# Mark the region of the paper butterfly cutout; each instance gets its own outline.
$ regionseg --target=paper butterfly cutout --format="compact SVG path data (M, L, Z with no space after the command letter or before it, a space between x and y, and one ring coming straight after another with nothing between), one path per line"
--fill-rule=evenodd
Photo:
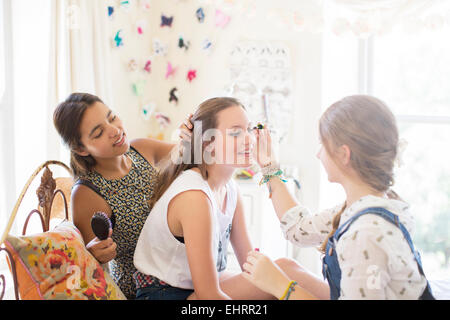
M115 10L113 6L108 6L108 17L112 18L113 13L114 15L114 10Z
M172 26L173 20L174 19L172 15L172 17L167 17L163 15L161 17L161 27L167 26L170 27Z
M126 11L128 11L130 8L131 2L128 0L124 0L126 1L120 1L120 7Z
M220 10L216 10L215 17L215 23L216 27L219 27L224 28L227 26L231 19L231 17L227 15Z
M140 20L136 22L137 31L139 35L142 35L144 32L147 25L147 21L143 20Z
M174 75L177 70L176 66L175 69L169 61L167 68L166 77L167 80L170 76L174 76Z
M150 1L148 0L140 0L140 2L142 9L147 11L150 10Z
M121 36L122 30L118 30L114 38L114 42L116 47L118 47L123 46L123 38Z
M190 81L188 82L192 82L197 76L196 72L198 71L192 69L188 71L187 78Z
M159 112L155 114L155 117L157 121L160 126L161 129L163 130L169 126L171 122L170 118L169 117L165 115L160 112Z
M178 95L177 97L176 92L179 90L176 87L174 88L170 91L170 95L169 102L171 102L175 101L176 104L178 104L179 98L178 100Z
M178 47L181 49L185 48L185 52L186 51L189 49L190 43L189 41L185 41L180 35L178 43Z
M138 66L138 65L135 59L131 59L128 64L128 69L133 72L137 70Z
M211 54L213 44L212 44L211 40L207 39L205 39L202 43L202 48L207 54Z
M168 50L168 46L163 44L159 39L154 39L153 42L153 50L156 55L160 56L164 56L167 54Z
M203 23L205 19L205 16L203 8L199 8L196 12L196 16L199 22L199 23Z
M133 93L137 96L139 97L143 95L143 90L144 92L145 88L146 81L139 81L135 83L134 82L132 86L133 90Z
M145 65L143 70L147 72L147 73L151 73L151 64L152 64L151 60L147 60L146 64Z
M150 103L148 104L143 106L141 110L141 114L144 120L150 120L150 119L156 108L156 107L155 103Z

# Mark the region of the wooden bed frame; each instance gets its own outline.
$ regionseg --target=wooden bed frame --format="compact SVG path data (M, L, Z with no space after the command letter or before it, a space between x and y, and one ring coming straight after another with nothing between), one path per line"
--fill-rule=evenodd
M28 180L23 189L15 205L5 230L1 238L0 245L0 254L4 251L8 259L14 285L15 300L20 300L18 289L18 282L15 265L11 252L5 247L4 242L9 234L23 199L33 181L37 178L40 172L43 171L40 184L36 191L38 202L37 209L33 209L28 215L22 229L22 235L26 234L28 224L31 217L36 214L40 217L43 232L49 231L51 218L62 218L69 220L68 206L70 202L70 196L71 188L73 184L72 173L71 169L63 163L58 161L48 161L38 167ZM70 175L70 177L61 177L53 178L53 172L48 168L53 165L64 168ZM0 300L3 300L6 288L6 280L4 275L0 273ZM60 199L56 198L58 194L62 197Z

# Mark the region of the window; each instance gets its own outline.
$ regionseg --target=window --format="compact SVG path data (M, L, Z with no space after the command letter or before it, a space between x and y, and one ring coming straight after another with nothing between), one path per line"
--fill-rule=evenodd
M450 163L450 93L448 86L450 71L450 44L447 40L450 27L445 27L440 30L430 31L423 31L419 34L409 35L399 32L373 39L373 73L369 74L373 88L371 93L385 101L391 108L397 117L401 137L407 140L408 144L403 156L404 166L397 171L395 189L410 204L416 220L416 228L412 238L421 253L425 271L430 277L445 278L450 272L450 171L448 163Z
M324 32L323 37L323 42L322 95L322 111L323 113L331 104L348 95L358 94L359 90L359 70L358 66L359 56L359 43L356 37L339 37L330 32ZM319 208L322 209L334 207L345 200L345 194L341 186L337 184L332 184L328 182L327 174L321 164L320 169L320 193Z
M447 278L450 271L450 168L450 92L447 87L450 80L450 44L447 40L450 29L448 25L440 29L426 30L409 35L401 31L397 31L378 37L374 36L364 40L353 37L338 37L330 32L324 32L323 77L323 111L332 103L345 96L356 93L373 95L385 101L395 114L397 119L401 138L407 141L408 145L403 155L403 165L396 170L394 190L409 203L416 222L412 237L416 246L421 253L424 270L429 278ZM320 208L327 208L343 202L345 194L340 185L328 183L326 173L321 165Z

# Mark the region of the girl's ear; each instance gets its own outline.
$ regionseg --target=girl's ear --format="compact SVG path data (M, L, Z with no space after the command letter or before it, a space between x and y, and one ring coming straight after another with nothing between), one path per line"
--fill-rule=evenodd
M345 166L348 166L350 163L351 156L351 152L350 148L346 145L341 145L343 146L339 147L339 152L338 152L341 163Z
M212 142L208 143L205 147L205 151L211 153L213 152L215 148L215 144L213 140Z
M80 149L74 150L73 151L73 152L80 156L85 157L91 155L82 147L78 148Z

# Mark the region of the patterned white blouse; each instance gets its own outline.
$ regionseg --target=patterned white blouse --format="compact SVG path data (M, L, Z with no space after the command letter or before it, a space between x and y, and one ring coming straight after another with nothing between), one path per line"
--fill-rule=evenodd
M410 248L400 229L380 216L366 214L355 220L347 231L337 242L336 249L341 270L341 299L419 299L426 286L426 278L420 274L418 267ZM295 207L287 211L281 219L281 227L286 238L294 244L301 247L320 246L332 229L332 219L339 212L343 205L340 205L312 216L308 209L302 206ZM369 195L361 198L345 210L341 216L340 225L346 222L351 216L369 207L382 207L399 216L400 221L412 236L414 225L414 220L409 210L409 205L402 201L377 197Z

